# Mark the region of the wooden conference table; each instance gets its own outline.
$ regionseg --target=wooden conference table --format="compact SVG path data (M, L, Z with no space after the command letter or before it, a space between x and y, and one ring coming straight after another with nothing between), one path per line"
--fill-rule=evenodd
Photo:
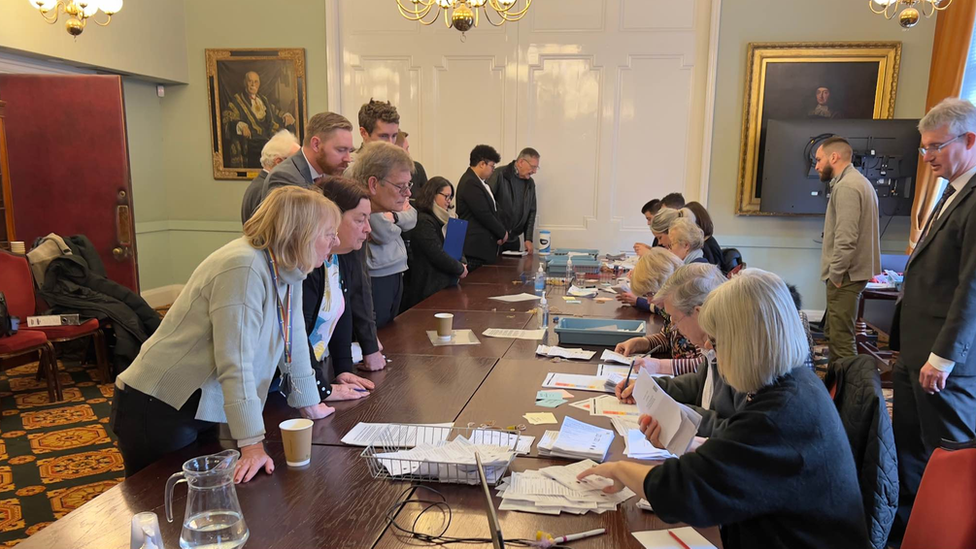
M600 353L591 361L558 361L534 355L538 342L484 337L485 328L536 328L535 302L510 304L486 299L492 296L532 292L532 281L522 285L520 273L534 273L535 258L502 258L498 265L481 267L463 281L461 287L442 291L403 314L378 333L390 362L384 371L362 374L377 383L377 389L364 400L334 403L336 414L314 424L312 463L304 469L286 467L277 423L299 415L278 395L270 395L265 409L266 449L277 465L273 475L259 474L253 481L236 487L250 535L247 547L278 548L303 547L377 549L429 545L397 534L387 521L387 511L400 496L428 497L432 493L407 483L371 478L360 449L342 445L340 438L360 421L383 423L429 423L454 422L457 427L492 422L498 427L527 423L521 415L533 411L552 411L560 423L566 415L606 428L612 428L608 418L596 417L566 404L554 409L535 407L535 396L547 372L595 373ZM123 548L129 545L131 515L150 510L159 516L165 546L178 548L186 491L178 486L174 502L175 523L166 523L164 505L165 482L188 458L220 451L218 442L197 444L165 457L19 544L25 549L72 548ZM605 535L571 543L574 548L642 548L629 532L669 527L654 514L638 509L634 497L612 513L550 516L498 511L502 529L507 538L531 538L540 529L558 535L605 527ZM489 537L480 487L426 483L443 495L454 513L447 535L461 537ZM643 313L615 302L581 298L581 304L567 304L562 298L565 288L547 288L552 316L571 315L645 320ZM454 312L456 328L471 328L481 341L481 345L433 347L424 332L435 329L434 312ZM534 443L531 454L513 461L512 470L519 471L572 462L539 457ZM425 533L441 530L444 515L429 512L417 524ZM397 524L410 526L422 508L411 503L397 512ZM616 436L607 460L624 459L622 438ZM559 425L528 425L525 434L540 438L546 429L559 429ZM698 529L714 545L721 547L717 527ZM548 345L558 343L551 324L547 334ZM573 390L575 400L597 395ZM491 548L490 544L464 546Z

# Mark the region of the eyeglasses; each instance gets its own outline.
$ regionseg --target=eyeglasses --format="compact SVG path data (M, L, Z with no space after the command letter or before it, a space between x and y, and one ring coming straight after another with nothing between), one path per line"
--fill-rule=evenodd
M408 182L404 184L396 184L390 181L385 179L380 180L396 188L400 194L405 196L409 193L413 186L413 182Z
M328 235L330 238L330 245L334 245L338 243L339 241L339 235L337 230L336 232Z
M935 145L928 147L921 147L918 149L920 153L924 158L929 152L938 153L950 144L968 134L964 133L956 136L952 139L941 144Z
M538 164L533 165L533 164L524 159L520 159L530 168L534 171L537 172L541 170L540 165Z
M437 193L441 196L444 197L447 202L451 202L453 199L453 194L449 194Z

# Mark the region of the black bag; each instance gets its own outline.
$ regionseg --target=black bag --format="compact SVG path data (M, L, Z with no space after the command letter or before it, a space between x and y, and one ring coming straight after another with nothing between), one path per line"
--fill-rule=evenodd
M4 293L0 291L0 337L12 335L15 333L12 327L11 319L8 308L6 299Z

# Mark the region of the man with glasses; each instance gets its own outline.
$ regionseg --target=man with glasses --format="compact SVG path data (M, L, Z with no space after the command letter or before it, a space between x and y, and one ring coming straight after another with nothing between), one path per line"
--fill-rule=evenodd
M824 225L821 264L821 280L825 281L827 303L823 326L827 337L831 364L857 354L855 339L855 327L861 292L873 276L881 272L880 253L878 197L870 182L851 164L852 149L846 138L835 136L823 141L816 153L816 167L822 181L831 185Z
M413 208L404 209L411 194L411 181L414 165L408 153L401 148L386 141L377 141L365 144L360 150L356 160L349 170L348 176L357 181L368 193L371 205L370 225L372 229L367 244L366 263L370 278L376 326L380 328L389 323L399 312L403 291L403 274L408 268L408 255L400 232L411 230L417 223L417 211Z
M901 352L893 370L894 404L893 424L898 460L900 489L898 510L889 543L898 543L902 538L927 460L943 440L966 441L976 438L976 352L971 354L976 338L976 201L976 108L967 100L949 97L931 109L919 123L922 160L930 164L933 175L948 181L945 191L925 224L919 241L905 269L902 300L896 306L891 348L900 347Z
M502 221L509 234L507 241L501 245L501 251L520 251L520 236L524 239L525 251L530 254L533 252L534 231L536 215L536 196L535 183L532 176L540 170L540 155L534 148L524 148L519 154L517 159L500 169L495 171L489 182L492 191L497 201Z
M499 214L499 205L491 188L487 183L500 159L498 152L490 145L478 145L472 149L469 158L469 167L459 180L456 199L458 216L469 222L464 245L464 254L468 261L469 270L473 270L483 264L493 264L497 261L498 247L508 241L509 234Z

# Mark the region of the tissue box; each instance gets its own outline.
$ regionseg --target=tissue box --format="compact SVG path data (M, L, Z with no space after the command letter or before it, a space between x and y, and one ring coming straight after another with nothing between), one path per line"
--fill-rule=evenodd
M63 326L68 325L80 325L80 319L78 314L65 314L63 315L51 315L31 316L27 317L27 327Z

